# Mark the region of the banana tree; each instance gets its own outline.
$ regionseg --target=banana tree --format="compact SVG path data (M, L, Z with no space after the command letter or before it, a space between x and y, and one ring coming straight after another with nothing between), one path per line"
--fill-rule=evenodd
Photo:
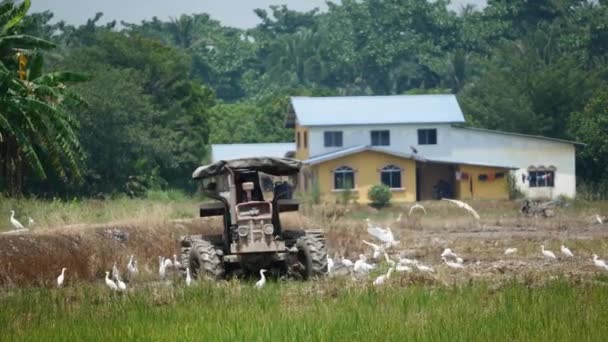
M25 173L30 171L36 176L43 179L47 177L49 172L53 172L63 179L79 179L81 175L80 167L84 154L78 141L76 131L78 125L67 110L75 104L80 104L84 102L66 87L66 83L87 80L83 75L65 72L42 74L43 58L40 50L54 47L52 43L36 37L18 34L16 28L27 12L30 1L24 1L18 7L9 2L0 2L0 184L8 194L16 194L22 192Z

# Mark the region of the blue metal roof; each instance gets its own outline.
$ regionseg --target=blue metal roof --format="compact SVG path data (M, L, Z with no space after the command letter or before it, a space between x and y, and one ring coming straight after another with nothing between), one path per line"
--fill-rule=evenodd
M299 126L352 125L385 124L434 123L465 123L464 117L455 95L446 94L444 95L405 95L383 96L317 97L292 97L291 101Z
M221 160L228 160L244 158L261 157L285 157L286 153L295 151L296 149L295 143L248 143L244 144L211 144L211 153L212 163Z

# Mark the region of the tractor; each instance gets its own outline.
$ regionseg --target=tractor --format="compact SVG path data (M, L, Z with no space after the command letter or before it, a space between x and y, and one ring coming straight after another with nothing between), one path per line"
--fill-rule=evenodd
M299 210L299 202L292 197L301 165L296 159L263 157L265 158L248 158L220 161L196 169L193 174L193 179L200 181L200 188L204 196L209 200L200 204L200 217L221 216L223 221L223 233L214 235L195 235L185 236L180 239L181 255L181 271L185 274L188 267L193 278L215 280L231 277L242 277L251 276L262 269L268 269L274 275L304 280L320 277L327 273L327 254L324 235L321 230L287 230L282 226L280 213Z

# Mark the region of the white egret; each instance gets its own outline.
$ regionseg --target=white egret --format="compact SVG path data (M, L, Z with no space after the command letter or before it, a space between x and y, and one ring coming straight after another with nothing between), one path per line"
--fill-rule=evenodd
M426 210L423 205L417 204L415 204L411 207L410 208L408 216L411 216L414 210L422 210L426 216Z
M260 280L256 282L255 287L259 289L260 289L265 286L266 280L264 273L268 270L264 269L261 269L260 272Z
M28 217L28 226L30 227L34 225L35 223L35 221L30 217Z
M372 255L373 259L375 259L379 258L382 253L384 252L384 248L376 244L368 242L369 241L363 240L361 241L366 244L372 248L373 249L373 253Z
M344 266L348 268L352 268L354 265L354 263L350 260L346 258L342 257L341 262Z
M450 199L443 198L441 199L452 203L463 209L464 209L473 215L473 217L477 220L481 219L480 218L479 214L469 205L466 203L461 201Z
M574 256L571 250L565 246L563 245L561 245L560 250L565 256L570 257L574 257Z
M396 220L394 221L397 222L401 222L402 218L402 215L404 214L400 213L399 214Z
M162 280L165 278L166 272L166 265L163 257L159 256L159 271L158 271L160 279Z
M454 269L464 269L465 267L465 266L459 263L455 262L449 261L444 257L442 257L442 259L447 266Z
M412 272L412 268L406 265L398 264L395 269L398 272Z
M412 264L416 264L417 262L416 260L407 258L400 258L398 262L400 264L406 264L404 265Z
M118 290L118 287L116 283L109 278L110 272L106 271L105 283L110 289L115 291Z
M58 287L62 287L64 282L65 276L65 271L68 269L66 268L62 268L61 274L57 277L57 285Z
M519 250L516 248L507 248L504 253L504 255L510 255L515 253Z
M385 244L386 244L386 247L391 247L396 245L399 244L399 241L396 241L393 234L391 229L388 226L385 230L379 227L370 227L372 228L368 228L368 233L381 241Z
M186 268L186 284L187 286L191 286L192 280L190 272L190 269L188 268Z
M327 257L327 273L330 274L335 265L334 262L334 260L328 256Z
M457 254L456 254L449 248L445 248L443 252L442 252L440 256L442 257L456 259L458 258Z
M555 254L551 251L549 250L545 250L545 249L544 245L541 245L541 250L544 257L552 259L556 259L556 258Z
M599 259L597 254L593 254L593 261L596 267L598 267L608 271L608 264L603 260Z
M601 218L599 214L596 214L595 216L597 223L601 225L602 223L603 225L603 221L602 216Z
M388 280L389 279L391 274L394 269L392 266L385 275L382 275L376 278L373 283L374 286L378 286L384 284L386 280Z
M129 275L129 279L131 279L135 278L138 274L139 273L137 265L137 260L134 260L134 255L131 255L130 258L129 262L127 266L127 270Z
M433 273L434 271L435 270L431 267L427 266L417 263L415 265L418 270L422 272L426 272Z
M120 291L126 291L126 285L123 281L118 278L115 278L117 286Z
M117 262L114 262L112 269L112 274L111 272L112 278L118 279L121 279L120 273L117 266Z
M375 267L374 265L367 263L366 257L362 254L360 254L358 259L355 263L353 269L355 273L367 273L374 269Z
M17 229L25 229L25 228L18 220L14 218L15 212L14 210L11 210L11 214L10 221L14 228Z
M182 266L182 265L178 260L176 254L174 254L173 257L174 257L174 261L173 264L175 268L181 268Z

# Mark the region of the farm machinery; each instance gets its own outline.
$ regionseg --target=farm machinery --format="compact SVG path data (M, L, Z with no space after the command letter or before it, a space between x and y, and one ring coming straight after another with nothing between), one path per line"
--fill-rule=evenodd
M223 221L223 233L214 235L192 235L182 237L180 241L182 270L185 274L188 267L193 278L216 280L232 276L245 276L255 274L261 269L267 269L276 275L305 280L324 275L327 271L327 254L323 232L318 230L289 230L283 228L280 213L299 210L299 203L292 195L301 165L299 161L287 158L245 158L218 162L197 168L193 174L193 179L201 182L200 187L203 194L213 201L205 202L200 206L200 217L221 216Z

